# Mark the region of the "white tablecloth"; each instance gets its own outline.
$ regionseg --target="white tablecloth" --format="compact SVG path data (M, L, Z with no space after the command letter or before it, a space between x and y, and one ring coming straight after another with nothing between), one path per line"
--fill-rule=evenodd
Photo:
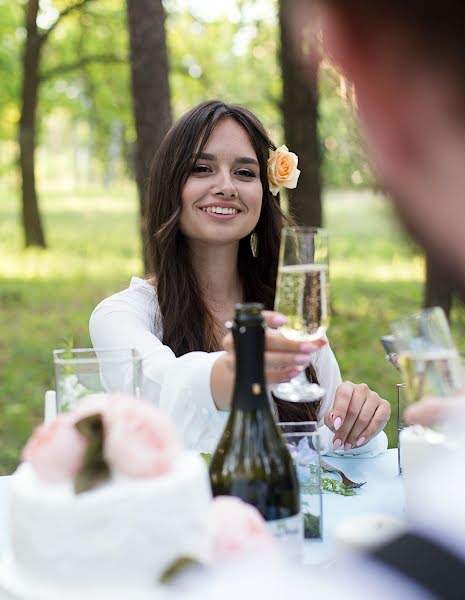
M398 474L397 449L392 449L374 458L328 458L327 462L343 471L352 480L356 482L366 481L365 485L357 490L356 496L344 496L328 493L323 493L323 541L305 541L304 559L307 564L314 564L334 559L335 549L333 533L338 524L347 519L366 514L382 514L391 516L403 521L405 520L404 499L402 480Z
M355 481L366 481L366 485L359 489L356 496L347 497L334 494L323 494L323 541L305 541L305 562L313 564L329 560L334 557L333 531L339 522L358 515L370 513L381 513L393 516L401 519L405 519L402 482L397 470L397 450L393 449L375 458L361 459L344 458L340 459L331 458L328 462L344 471L349 478ZM9 477L0 477L0 554L8 549L9 545L8 522L8 493Z

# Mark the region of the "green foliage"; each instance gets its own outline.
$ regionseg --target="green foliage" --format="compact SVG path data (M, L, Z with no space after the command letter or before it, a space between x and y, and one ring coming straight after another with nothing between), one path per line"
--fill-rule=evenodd
M88 491L109 480L110 476L110 469L104 457L104 429L102 415L97 413L79 420L75 425L76 429L84 436L88 445L84 457L83 463L76 475L74 481L74 493L79 494Z
M320 527L321 525L320 521L320 517L314 515L308 512L303 512L304 526L304 539L313 539L321 537L321 532Z
M135 137L132 110L125 2L111 0L95 0L60 20L43 47L37 143L57 154L77 155L81 148L86 148L92 161L92 178L101 177L106 173L110 144L115 133L122 140L122 153L118 165L120 175L132 172ZM284 143L280 110L282 87L278 58L279 36L276 0L240 0L231 3L227 13L219 14L212 20L209 16L210 10L193 9L193 5L177 0L166 0L165 5L167 12L166 28L170 63L170 80L173 114L176 118L197 103L209 98L218 98L248 106L260 116L277 144ZM320 70L320 117L319 128L323 158L322 173L325 185L343 187L371 183L372 179L360 148L353 115L348 102L343 98L341 78L325 63ZM20 110L21 58L24 34L22 3L0 1L2 16L0 27L0 69L4 75L0 96L0 138L1 150L0 171L13 170L16 153L15 129ZM71 4L71 0L54 0L43 4L39 22L44 31L52 24L58 12ZM71 169L60 160L55 171L47 167L47 177L53 177L57 172ZM104 62L82 62L87 57L101 58ZM112 56L121 62L107 62Z
M321 483L323 492L332 493L338 494L344 496L352 496L356 495L356 490L352 488L348 488L346 485L335 479L328 477L322 477Z

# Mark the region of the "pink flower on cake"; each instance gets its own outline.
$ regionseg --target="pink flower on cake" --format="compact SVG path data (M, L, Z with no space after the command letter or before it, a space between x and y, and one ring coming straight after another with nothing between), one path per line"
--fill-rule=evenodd
M107 412L104 416L105 435L104 448L104 455L108 464L115 470L131 477L149 477L163 475L171 470L174 460L181 453L174 428L171 423L153 406L146 402L132 398L118 397L112 397Z
M266 523L256 508L234 497L228 496L218 496L212 501L211 506L213 537L213 555L219 559L236 556L245 552L274 551L274 540L267 527Z
M293 189L297 186L297 182L301 171L297 168L298 164L298 158L296 154L289 151L286 145L282 145L270 153L267 164L267 169L269 188L272 194L276 196L282 187Z
M37 427L22 452L22 460L30 463L41 480L49 482L57 482L72 479L81 467L87 444L85 438L75 429L72 419L67 415L60 415L52 421Z

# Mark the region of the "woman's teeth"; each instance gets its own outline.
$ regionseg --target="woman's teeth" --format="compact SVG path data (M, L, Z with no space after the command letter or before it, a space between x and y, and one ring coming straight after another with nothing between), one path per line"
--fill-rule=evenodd
M238 212L237 209L233 208L228 208L212 206L209 206L201 209L205 212L221 214L235 214Z

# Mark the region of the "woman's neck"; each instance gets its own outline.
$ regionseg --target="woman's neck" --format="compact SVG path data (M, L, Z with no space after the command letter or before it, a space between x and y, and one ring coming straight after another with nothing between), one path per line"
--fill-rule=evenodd
M238 243L221 246L192 242L190 246L193 266L206 302L211 306L220 306L242 301L242 287L237 266Z

